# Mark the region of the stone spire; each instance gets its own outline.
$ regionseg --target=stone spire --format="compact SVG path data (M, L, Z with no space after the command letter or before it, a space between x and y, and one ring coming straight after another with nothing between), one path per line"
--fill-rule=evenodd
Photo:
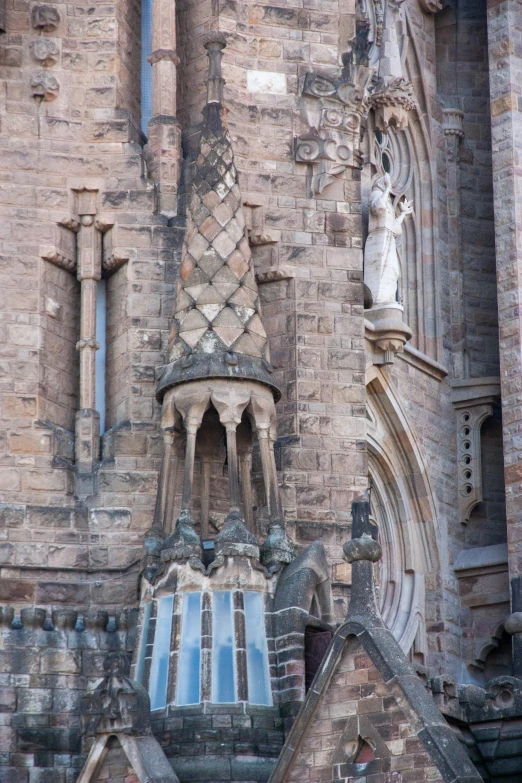
M229 490L229 511L223 529L215 539L216 565L227 555L259 557L268 568L275 568L294 559L293 546L285 534L274 453L276 434L275 402L281 394L271 379L267 337L260 316L259 298L248 241L231 141L225 121L221 61L225 40L224 33L212 31L205 38L209 67L204 120L196 162L169 347L169 364L165 367L156 394L162 403L165 446L156 507L155 522L145 540L144 574L154 580L162 561L191 559L196 564L201 556L201 544L192 514L196 441L208 456L211 443L216 450L215 427L205 415L212 407L225 431ZM269 531L261 552L255 536L244 521L252 518L251 468L244 456L250 454L254 434L258 440L267 500ZM171 527L175 498L175 469L178 459L172 446L177 421L181 422L186 434L181 509L171 535L161 538ZM206 520L210 501L210 479L202 482L200 530L208 533Z
M203 111L204 119L197 158L194 167L193 188L188 210L186 235L182 251L182 258L169 347L169 363L159 384L158 394L162 397L167 388L179 383L201 378L222 377L257 380L270 386L278 393L271 379L267 338L260 314L259 297L248 240L246 236L241 194L223 104L222 51L226 45L224 33L213 31L206 35L205 46L209 60L209 74L207 84L207 103Z

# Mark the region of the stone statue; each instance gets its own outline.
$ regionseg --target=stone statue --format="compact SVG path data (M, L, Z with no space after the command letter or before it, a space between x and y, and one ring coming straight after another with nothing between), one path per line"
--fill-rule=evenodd
M377 178L373 185L369 200L369 231L365 246L364 259L364 282L370 288L373 298L373 307L381 306L396 302L397 286L400 274L400 265L397 251L396 238L402 234L402 224L406 216L413 212L413 203L405 199L399 202L399 213L398 217L390 199L391 183L390 177L388 173Z

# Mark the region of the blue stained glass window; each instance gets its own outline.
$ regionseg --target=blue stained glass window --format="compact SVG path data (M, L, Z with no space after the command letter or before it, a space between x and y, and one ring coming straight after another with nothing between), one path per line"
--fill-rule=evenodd
M234 630L232 595L231 591L215 591L213 595L213 620L212 643L212 702L217 703L236 703L236 684Z
M145 606L143 614L143 620L142 633L140 642L140 646L137 659L135 679L140 683L142 683L143 679L144 666L146 654L146 650L149 630L149 624L151 612L152 601L149 601Z
M251 704L272 705L272 699L264 616L263 605L263 597L261 592L244 592L244 602L247 660L248 700Z
M199 704L200 700L201 628L201 592L184 593L183 600L180 654L178 678L177 705Z
M152 67L148 60L152 50L152 0L142 0L141 13L141 122L141 128L144 134L148 135L148 123L152 116Z
M170 644L174 595L168 595L160 598L158 606L155 635L152 658L149 691L151 703L151 710L160 709L166 706L170 651Z

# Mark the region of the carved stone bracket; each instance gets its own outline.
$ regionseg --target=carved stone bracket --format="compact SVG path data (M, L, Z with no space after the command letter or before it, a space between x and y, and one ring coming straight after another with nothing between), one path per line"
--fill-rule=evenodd
M403 307L398 304L391 303L384 307L365 310L365 330L366 336L370 343L373 343L377 353L373 358L373 363L377 365L387 365L393 363L396 355L404 350L404 345L412 338L412 332L410 328L402 319Z
M483 378L453 382L453 404L457 412L458 479L458 494L460 519L463 524L467 524L473 509L483 499L481 455L481 425L493 412L493 402L501 396L498 378Z

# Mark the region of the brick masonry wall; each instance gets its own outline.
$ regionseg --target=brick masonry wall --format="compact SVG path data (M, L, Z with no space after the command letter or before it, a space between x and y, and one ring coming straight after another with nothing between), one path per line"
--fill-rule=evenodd
M365 783L391 783L396 780L402 783L420 783L424 781L443 781L442 777L423 745L417 738L409 717L397 697L383 681L381 676L355 639L348 643L307 730L306 743L298 749L290 772L284 780L297 781L347 782L355 778ZM364 764L349 763L350 756L357 747L358 734L374 747L374 759ZM349 722L357 722L358 718L364 720L359 729L348 729Z

